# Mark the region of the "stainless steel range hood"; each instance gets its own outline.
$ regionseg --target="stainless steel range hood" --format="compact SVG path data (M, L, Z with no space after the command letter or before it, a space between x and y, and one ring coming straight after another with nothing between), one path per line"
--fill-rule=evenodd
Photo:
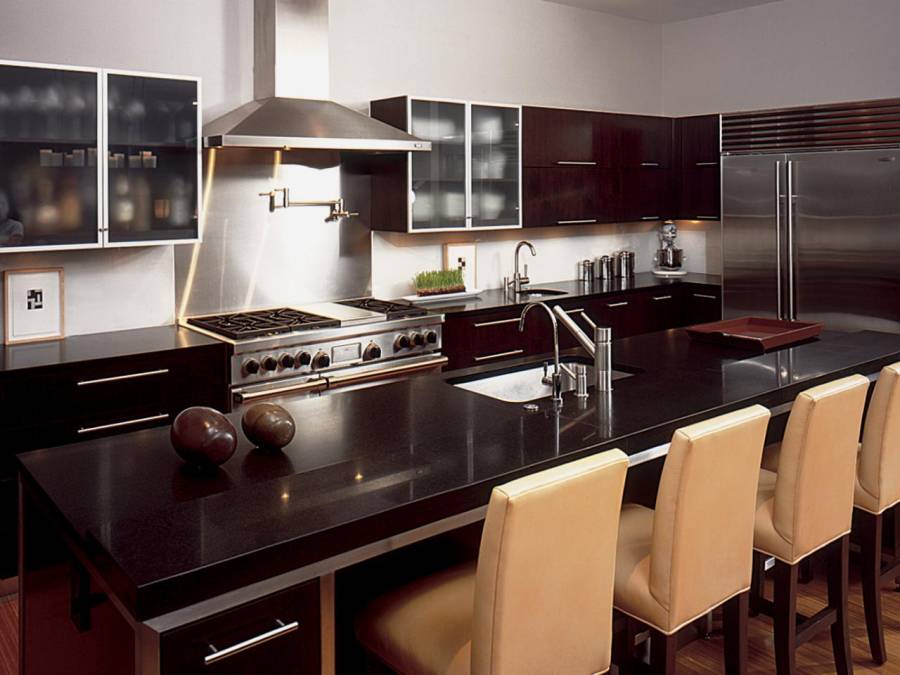
M376 152L429 151L431 144L396 128L328 100L328 0L254 0L254 100L204 125L204 144L208 147L235 147L307 149Z

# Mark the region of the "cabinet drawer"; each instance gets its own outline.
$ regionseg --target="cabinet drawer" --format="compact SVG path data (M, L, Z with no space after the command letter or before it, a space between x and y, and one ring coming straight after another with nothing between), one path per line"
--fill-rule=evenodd
M520 356L529 352L530 343L534 340L536 334L536 327L527 325L524 332L519 332L519 313L483 317L472 322L472 353L474 365L491 362L499 359Z
M689 290L687 295L688 317L685 325L694 325L700 323L707 323L721 320L722 316L721 303L721 292L718 288L708 289Z
M163 635L160 640L161 675L243 675L247 673L269 673L283 675L308 675L320 673L319 581L312 581L172 631Z

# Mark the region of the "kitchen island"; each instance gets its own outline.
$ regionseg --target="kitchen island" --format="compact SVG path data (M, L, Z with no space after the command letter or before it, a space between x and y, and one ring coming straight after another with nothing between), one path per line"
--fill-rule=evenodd
M667 443L674 428L757 402L783 416L800 390L853 372L875 377L883 365L900 360L900 335L876 333L824 333L820 339L760 356L693 341L680 329L617 340L614 349L615 366L634 375L616 382L611 397L596 393L581 402L567 394L559 411L545 398L531 411L455 387L453 383L533 364L534 358L407 380L373 388L286 402L299 427L294 441L281 454L262 454L243 440L235 456L213 477L203 479L185 472L170 446L167 429L153 429L19 456L22 502L21 615L23 672L28 675L58 672L64 663L89 673L157 673L242 672L240 663L279 664L278 673L333 672L335 571L481 520L492 488L515 477L617 446L633 458L627 490L632 499L651 500ZM257 647L231 655L227 648L248 640Z

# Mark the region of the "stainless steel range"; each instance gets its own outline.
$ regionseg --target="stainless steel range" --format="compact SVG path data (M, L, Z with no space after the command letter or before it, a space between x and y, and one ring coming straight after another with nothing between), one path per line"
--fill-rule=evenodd
M443 316L412 305L368 298L361 298L338 302L192 317L181 322L189 328L232 344L230 386L236 402L286 395L322 393L336 389L383 383L418 373L439 370L448 360L440 354Z

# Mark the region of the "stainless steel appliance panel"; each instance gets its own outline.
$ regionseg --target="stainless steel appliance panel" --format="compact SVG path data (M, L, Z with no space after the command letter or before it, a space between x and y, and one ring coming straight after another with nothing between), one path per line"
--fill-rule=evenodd
M822 321L830 330L877 330L900 331L900 178L900 149L795 154L788 157L792 180L795 310L796 318L805 321Z
M780 269L784 253L781 234L786 226L783 199L784 155L761 155L757 156L723 156L722 170L723 313L726 319L749 315L780 318L785 291Z

